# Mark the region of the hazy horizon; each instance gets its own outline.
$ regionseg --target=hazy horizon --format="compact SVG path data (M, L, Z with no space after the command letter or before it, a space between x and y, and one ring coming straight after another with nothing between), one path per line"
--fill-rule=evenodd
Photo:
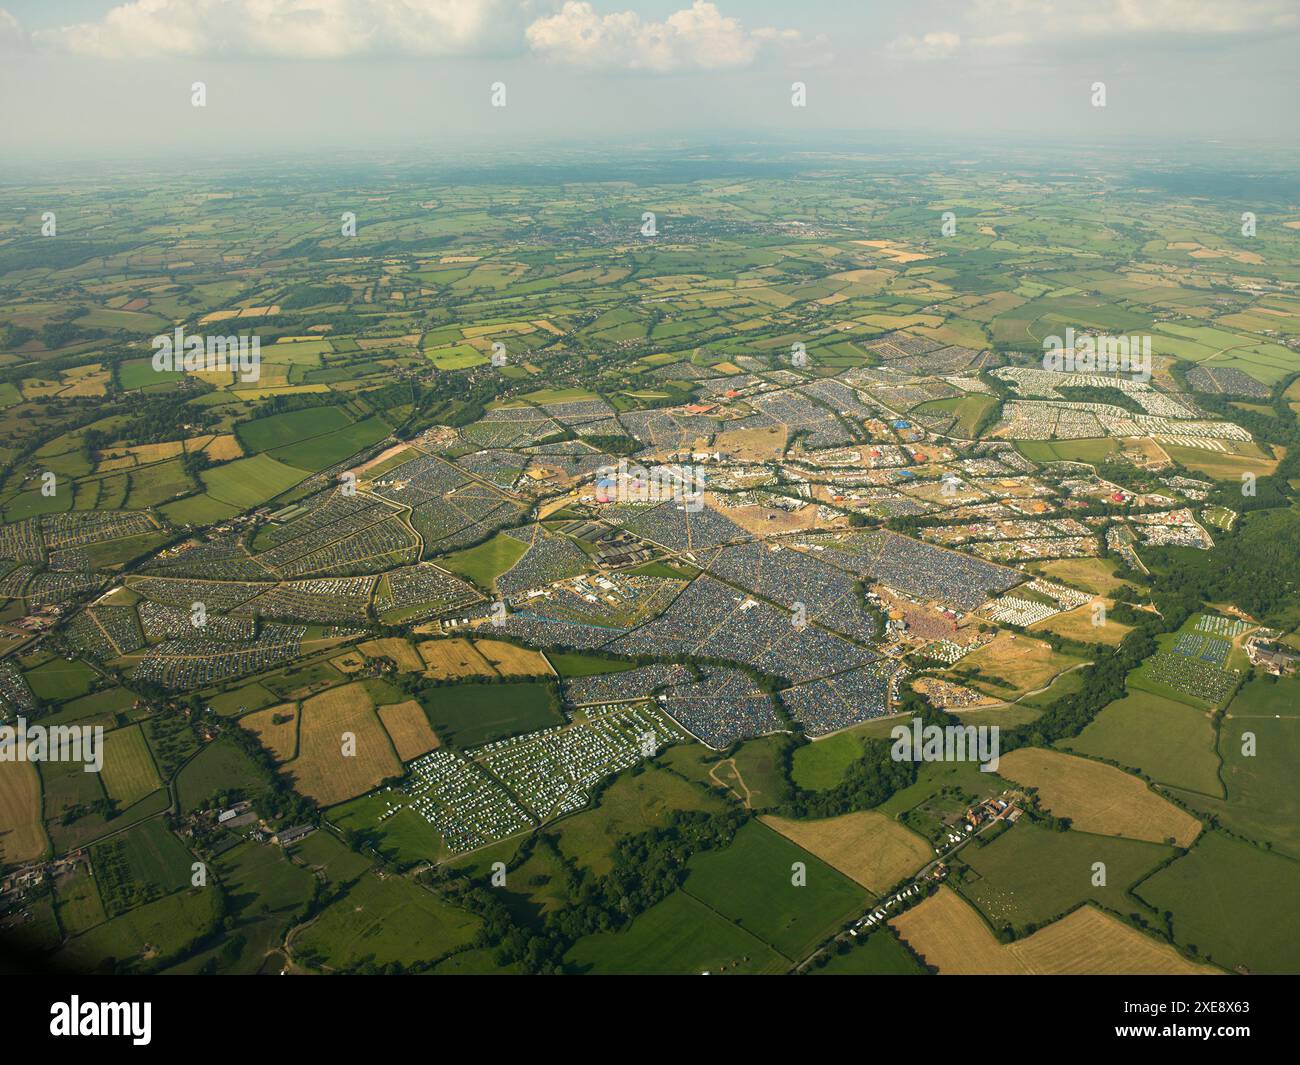
M817 0L796 7L759 0L567 3L532 0L142 0L116 5L98 0L0 0L0 138L11 161L210 152L213 158L281 152L477 144L496 150L585 142L699 141L720 135L817 138L863 136L1110 143L1200 141L1293 145L1297 138L1294 4L1254 0L1228 6L1205 2L986 2L848 5ZM206 106L192 106L192 84L205 84ZM793 83L803 83L806 106L792 106ZM504 84L505 106L492 106L493 85ZM1094 106L1095 82L1105 83L1105 106Z

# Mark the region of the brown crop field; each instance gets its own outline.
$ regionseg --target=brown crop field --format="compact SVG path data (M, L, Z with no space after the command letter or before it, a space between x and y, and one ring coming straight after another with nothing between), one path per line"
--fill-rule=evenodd
M438 679L457 679L475 676L494 676L495 672L490 663L478 652L470 641L460 638L424 641L417 646L423 660L426 675Z
M242 457L244 453L235 434L223 434L214 437L204 446L203 451L212 461L222 461L231 460Z
M978 669L986 676L999 678L1012 686L1006 689L975 678L965 682L998 699L1012 700L1047 686L1058 674L1080 662L1079 658L1054 652L1046 643L1032 637L1002 632L993 640L958 661L954 670L959 673Z
M399 672L418 672L424 670L424 662L409 641L400 637L392 637L373 640L358 645L358 650L371 658L387 657L394 661Z
M1186 959L1171 946L1148 937L1106 913L1091 906L1085 906L1007 948L1018 956L1029 973L1047 975L1069 974L1102 975L1214 975L1218 971L1209 966L1198 965Z
M1107 618L1103 625L1093 625L1093 604L1085 604L1076 609L1058 614L1030 626L1026 631L1032 635L1044 631L1051 632L1073 641L1089 644L1101 643L1108 646L1117 646L1130 631L1131 627ZM1111 600L1104 600L1107 610L1112 609L1115 603Z
M23 862L38 858L45 852L47 842L41 819L41 785L36 766L28 761L0 763L0 865Z
M290 702L271 707L243 716L238 721L239 725L252 731L278 762L287 762L295 756L298 744L299 711L296 703Z
M1074 828L1083 831L1155 842L1172 841L1180 846L1189 847L1201 831L1201 822L1150 790L1144 781L1105 764L1040 748L1021 748L1001 757L998 774L1024 786L1037 788L1041 805L1056 817L1069 818Z
M883 814L871 811L863 811L821 820L799 821L773 816L761 817L764 823L845 875L877 894L884 892L905 877L915 872L932 857L931 847L922 838Z
M1189 962L1172 947L1149 938L1098 909L1087 905L1025 938L1005 945L998 942L974 909L948 887L941 887L937 893L891 922L905 942L942 975L1211 975L1218 970Z
M1028 567L1031 571L1096 594L1108 594L1125 583L1121 576L1116 575L1116 564L1113 560L1096 558L1079 558L1030 563Z
M936 967L941 973L959 975L976 974L989 976L1026 974L1026 970L1018 958L996 940L976 911L951 889L941 886L938 892L890 922L899 935L926 964Z
M401 775L401 766L388 735L375 712L371 698L361 683L353 683L328 690L305 700L301 707L298 756L283 767L291 776L295 788L325 807L368 792L386 778ZM348 756L343 753L344 733L350 733L355 739L355 754Z
M502 677L517 676L531 677L536 676L553 676L554 672L545 657L539 652L501 641L489 640L477 640L473 647Z
M440 741L432 729L421 705L415 699L399 703L386 705L377 708L380 720L391 738L400 760L406 762L440 746Z

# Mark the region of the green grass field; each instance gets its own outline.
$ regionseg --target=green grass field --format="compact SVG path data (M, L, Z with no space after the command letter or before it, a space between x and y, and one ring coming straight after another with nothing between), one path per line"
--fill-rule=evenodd
M912 408L910 412L916 414L930 414L947 413L955 415L957 421L950 434L965 440L973 439L976 431L986 414L999 404L997 397L978 393L971 393L963 396L926 402Z
M1172 911L1175 941L1226 968L1241 966L1258 973L1293 973L1300 969L1300 939L1284 930L1297 926L1296 900L1300 897L1300 863L1210 830L1204 834L1191 851L1138 886L1136 894L1159 911Z
M476 916L448 905L410 880L391 876L382 880L373 875L363 875L294 939L295 955L336 971L355 968L368 961L380 967L393 963L403 966L434 962L469 945L481 923Z
M218 892L204 889L193 889L156 900L104 923L81 935L72 938L55 957L55 962L81 971L92 971L107 958L114 958L120 964L137 971L151 971L179 955L207 935L217 926L220 916Z
M742 928L754 934L792 960L798 960L827 934L867 904L868 892L759 822L749 822L738 832L731 846L721 851L697 853L690 861L684 890ZM792 865L797 862L805 863L807 882L803 887L792 884Z
M67 935L77 935L104 922L107 918L94 878L82 866L78 866L78 873L58 881L56 889L56 910L60 925Z
M696 975L700 973L778 973L788 967L788 962L765 942L722 917L685 892L677 891L639 916L625 932L589 935L577 941L564 959L579 971L603 975Z
M1119 442L1111 438L1052 441L1016 441L1016 448L1027 458L1036 463L1047 463L1057 461L1072 461L1096 464L1103 461L1113 452L1119 449Z
M297 484L307 476L307 472L284 464L264 453L249 458L239 459L204 471L200 475L209 496L219 501L244 509L260 505Z
M750 806L755 809L764 809L777 805L784 800L789 787L785 778L784 752L790 738L782 735L771 735L746 741L736 751L733 757L736 770L744 784L744 790L748 794Z
M409 865L419 861L436 862L443 856L443 841L434 828L410 807L402 807L395 813L381 820L388 801L379 793L353 799L330 810L330 821L343 831L360 831L366 835L369 844L387 860L403 865Z
M80 660L68 661L62 658L55 658L26 673L25 677L34 695L43 700L54 702L60 702L77 698L88 693L98 677L98 673L91 667Z
M810 969L811 975L865 975L882 976L925 975L925 970L906 948L886 929L881 928L870 935L853 939L851 947L843 952L834 954L825 965Z
M527 550L527 545L512 537L500 533L477 546L450 554L438 560L438 564L450 571L471 581L483 589L491 589L497 577L514 566Z
M463 749L476 746L503 737L561 724L565 721L555 704L551 687L547 684L526 682L507 684L465 684L436 688L431 699L425 700L425 708L435 732L446 743Z
M286 446L302 440L336 431L352 424L346 413L339 406L321 406L260 418L237 424L236 434L244 448L250 455Z
M245 752L229 740L219 739L206 745L193 759L186 763L177 778L177 791L182 811L187 813L205 807L214 796L222 795L227 803L241 799L252 799L265 790L266 781Z
M161 782L147 743L139 725L133 725L104 734L104 762L102 773L104 786L110 796L118 802L120 810L131 805L159 788Z
M222 854L215 864L217 873L231 909L238 912L248 908L260 911L263 906L272 913L294 913L305 907L312 897L316 883L315 877L306 869L287 860L281 848L249 842L241 844Z
M1136 691L1105 708L1079 735L1061 742L1058 746L1075 753L1090 755L1141 771L1158 782L1212 795L1222 795L1218 774L1219 760L1215 750L1215 731L1208 712L1144 691Z
M792 760L791 777L795 784L807 790L824 791L834 787L842 781L849 768L863 753L862 743L854 733L845 731L837 733L825 739L801 746L795 750Z
M564 653L550 652L545 655L557 674L563 678L572 678L627 671L637 667L634 662L616 660L578 653Z
M1177 790L1177 797L1197 811L1218 817L1226 828L1249 839L1268 843L1279 852L1300 860L1300 791L1296 786L1296 768L1300 763L1300 718L1295 711L1300 702L1300 678L1275 679L1262 676L1247 682L1229 706L1219 728L1218 751L1223 763L1222 778L1228 795L1220 800Z
M603 791L597 806L559 821L549 831L556 835L560 850L578 865L602 876L611 870L614 849L620 839L663 826L674 811L719 812L727 807L722 800L700 786L684 780L668 770L651 766L639 773L624 773Z
M381 440L389 434L391 428L379 417L372 417L327 434L319 435L274 450L271 454L273 458L290 466L315 472L342 461L353 454Z
M985 914L994 927L1010 926L1022 932L1029 925L1040 925L1061 915L1083 901L1091 900L1112 910L1128 913L1134 906L1126 894L1128 888L1175 852L1168 846L1074 831L1057 832L1022 821L981 847L977 840L963 848L957 861L972 871L950 882ZM1105 885L1093 885L1095 862L1105 864Z

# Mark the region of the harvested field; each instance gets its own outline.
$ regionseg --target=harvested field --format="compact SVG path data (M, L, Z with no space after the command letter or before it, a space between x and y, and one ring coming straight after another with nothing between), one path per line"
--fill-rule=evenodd
M40 857L45 851L47 843L41 820L41 784L36 766L28 761L0 763L0 865L29 861Z
M941 886L935 894L889 922L899 935L924 962L945 974L956 975L977 974L987 976L1027 974L1024 965L1011 951L996 940L975 909L949 888Z
M399 672L421 672L424 668L424 662L413 646L405 639L398 636L368 641L358 645L358 650L370 658L388 657L394 661Z
M1107 617L1103 625L1093 625L1093 604L1089 603L1035 623L1026 630L1031 636L1043 632L1050 632L1073 641L1090 644L1100 643L1109 646L1118 646L1132 628ZM1106 610L1110 611L1114 606L1113 600L1104 600Z
M930 965L944 975L1204 975L1216 973L1212 967L1196 965L1182 957L1174 948L1149 938L1101 911L1087 905L1025 938L1004 946L997 941L974 909L951 890L942 886L936 894L890 922L906 943Z
M953 671L954 675L973 674L964 680L968 685L996 698L1012 700L1047 686L1058 674L1080 662L1079 658L1054 652L1049 645L1031 637L1002 632L991 642L974 651L959 661ZM993 679L1004 681L1009 687L993 683Z
M235 434L223 434L212 438L208 444L203 448L203 452L214 462L231 460L243 457L244 453Z
M294 757L297 751L299 714L297 703L284 703L239 718L239 725L254 733L262 744L278 762L286 762Z
M1218 971L1211 967L1192 963L1170 946L1151 939L1108 914L1091 906L1085 906L1008 948L1018 956L1031 974L1140 975L1213 975Z
M998 770L1000 775L1022 785L1036 788L1041 805L1056 817L1069 818L1073 826L1082 831L1157 842L1171 841L1178 846L1189 847L1201 831L1201 822L1156 794L1140 779L1101 763L1038 748L1021 748L1002 756Z
M490 663L480 654L471 641L461 638L424 641L417 648L428 676L438 679L457 679L476 676L494 676L495 671Z
M362 683L354 683L328 690L305 700L301 708L298 756L285 766L296 789L325 807L368 792L386 778L401 775L401 766L388 735L375 712L371 698ZM343 753L344 733L354 736L355 753L349 756Z
M406 762L440 746L440 741L432 729L421 705L415 699L379 707L377 712L384 727L391 738L400 760Z
M480 640L475 642L474 649L502 676L521 676L526 677L555 675L549 663L541 653L501 641Z
M931 848L923 838L882 814L870 810L820 820L799 821L773 816L761 817L764 823L840 872L877 894L882 893L923 866L932 856Z

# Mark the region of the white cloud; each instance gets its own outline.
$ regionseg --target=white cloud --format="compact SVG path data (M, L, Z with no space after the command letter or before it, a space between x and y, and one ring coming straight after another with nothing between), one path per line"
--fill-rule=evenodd
M29 43L27 35L16 18L4 8L0 8L0 52L25 50Z
M1025 37L1175 35L1229 35L1258 33L1297 27L1297 8L1292 0L1112 0L975 0L970 15L992 39L1008 32L1021 32Z
M643 20L636 12L627 10L601 16L586 0L568 0L557 13L538 19L527 28L527 41L533 51L551 60L586 70L620 70L666 73L681 71L736 69L753 65L765 50L820 48L820 42L809 42L798 31L767 28L746 29L737 18L724 16L713 2L694 0L693 6L672 13L660 22Z
M1136 41L1146 46L1158 46L1163 40L1175 45L1189 41L1220 42L1237 38L1292 32L1300 27L1300 16L1293 0L1067 0L972 0L962 8L951 11L953 29L901 35L887 46L886 51L893 58L919 60L946 58L960 51L987 55L1038 45L1069 45L1082 39L1113 42Z
M284 58L323 59L375 54L426 56L477 54L517 45L527 5L516 0L131 0L107 11L101 19L38 33L44 43L82 55L111 59L205 56L254 56Z
M888 47L889 53L902 58L926 60L941 59L951 56L957 52L961 44L960 34L944 31L925 33L919 36L905 35L894 40Z

